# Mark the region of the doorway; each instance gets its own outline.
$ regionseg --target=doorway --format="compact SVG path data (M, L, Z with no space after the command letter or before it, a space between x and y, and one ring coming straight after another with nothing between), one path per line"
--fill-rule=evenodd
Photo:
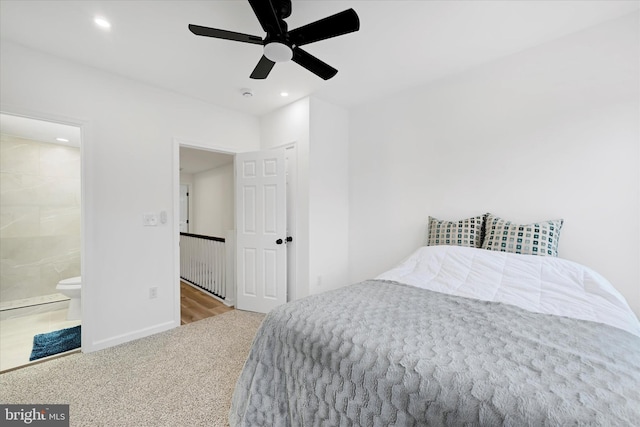
M81 276L82 246L82 196L81 131L80 127L38 119L2 113L0 119L2 161L0 167L3 177L3 191L0 200L2 211L2 234L0 238L0 260L3 273L0 278L0 371L29 364L34 336L81 325L81 315L78 309L70 310L70 291L57 289L58 282ZM73 305L78 307L80 299L78 290Z
M295 300L296 256L296 245L295 241L296 229L296 214L295 203L297 192L297 158L295 142L277 148L285 150L286 155L287 231L287 236L292 236L293 242L288 242L287 259L286 285L288 300ZM203 154L208 154L212 153L234 157L236 153L225 150L219 150L202 145L175 140L175 175L174 184L176 199L174 206L175 217L179 217L181 210L180 185L190 184L183 174L189 170L186 166L184 153L189 154L189 150L197 158L201 158ZM188 191L189 226L188 226L189 234L197 234L200 229L197 224L199 216L196 205L199 192L197 183L191 181ZM226 304L235 305L235 289L236 273L235 248L231 247L226 262L226 272L227 282L232 290L226 299ZM225 238L230 238L230 246L235 243L236 216L235 211L236 201L235 190L231 198L232 216L233 220ZM176 233L177 237L175 246L176 260L176 271L181 272L181 263L180 256L181 252L180 233ZM235 188L235 176L236 172L234 167L232 174L233 180L232 184ZM179 318L180 314L179 307L176 307L176 317Z
M215 151L196 146L177 143L179 173L178 177L179 229L178 247L179 268L179 309L180 325L226 312L233 306L233 298L227 294L227 273L226 256L229 235L233 233L234 204L233 189L233 153Z

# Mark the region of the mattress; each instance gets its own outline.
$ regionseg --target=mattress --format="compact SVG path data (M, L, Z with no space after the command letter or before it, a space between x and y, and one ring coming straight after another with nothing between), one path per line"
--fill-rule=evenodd
M426 246L419 249L396 267L378 276L379 279L390 280L430 290L488 301L495 301L513 305L535 312L564 316L603 323L623 329L640 336L640 323L622 295L603 277L592 269L575 262L560 258L506 253L466 247L448 246Z

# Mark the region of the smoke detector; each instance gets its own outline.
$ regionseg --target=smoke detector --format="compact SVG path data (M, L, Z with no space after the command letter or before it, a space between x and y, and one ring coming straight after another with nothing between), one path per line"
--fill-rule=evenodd
M242 88L241 91L242 96L246 98L251 98L253 95L253 91L249 88Z

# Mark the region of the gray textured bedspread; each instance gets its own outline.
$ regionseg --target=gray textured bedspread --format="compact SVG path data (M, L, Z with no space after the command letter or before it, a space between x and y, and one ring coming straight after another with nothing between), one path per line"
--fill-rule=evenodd
M373 280L313 296L279 307L268 314L259 330L234 393L230 417L231 426L556 426L563 425L640 426L640 338L619 329L597 323L529 312L514 306L447 295L391 282Z

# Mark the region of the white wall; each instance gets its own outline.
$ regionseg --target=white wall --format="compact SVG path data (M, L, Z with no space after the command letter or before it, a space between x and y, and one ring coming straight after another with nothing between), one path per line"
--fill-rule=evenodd
M310 295L350 284L348 279L349 191L348 186L349 148L349 119L347 110L311 97L310 102L309 190L310 258Z
M259 124L256 118L221 108L50 56L10 43L1 43L0 88L3 113L29 113L38 117L65 117L72 123L85 122L83 137L84 256L83 261L83 350L91 351L147 335L179 325L179 294L176 280L174 242L177 227L173 209L178 177L174 170L175 138L209 144L213 147L229 147L231 151L247 151L259 148ZM156 227L142 227L142 213L166 210L169 215L168 224ZM158 287L158 298L151 301L148 297L151 286Z
M470 71L354 109L351 113L350 175L350 280L355 281L371 278L402 260L423 243L428 215L446 219L459 219L487 212L521 222L565 218L559 246L560 256L588 265L609 279L626 298L636 313L640 315L640 236L639 46L638 13L524 51Z
M193 226L192 233L224 238L228 230L234 229L234 167L232 163L198 173L193 174L193 187L189 198L193 203Z

